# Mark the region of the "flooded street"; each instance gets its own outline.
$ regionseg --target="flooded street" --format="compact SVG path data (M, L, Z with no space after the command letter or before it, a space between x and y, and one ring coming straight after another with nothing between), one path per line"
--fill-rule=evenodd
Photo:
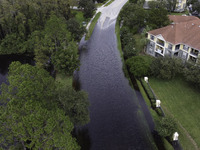
M128 0L115 0L112 4L106 7L97 10L102 12L102 14L98 21L90 40L85 43L86 48L82 49L80 58L81 64L79 72L78 72L81 88L89 93L90 109L89 107L91 120L89 124L81 128L84 135L83 149L100 150L148 150L153 148L148 136L149 133L147 128L148 126L135 91L130 86L127 79L125 77L122 68L122 63L119 52L117 48L117 42L115 32L115 25L117 16L121 8Z

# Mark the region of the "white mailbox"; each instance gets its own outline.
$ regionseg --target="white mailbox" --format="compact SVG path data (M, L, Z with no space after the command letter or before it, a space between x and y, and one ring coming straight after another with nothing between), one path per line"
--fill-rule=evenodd
M173 141L178 141L179 134L177 133L179 132L175 132L173 135Z
M156 105L157 109L159 106L160 108L161 102L160 100L156 100Z
M145 82L149 83L148 82L148 77L144 77Z

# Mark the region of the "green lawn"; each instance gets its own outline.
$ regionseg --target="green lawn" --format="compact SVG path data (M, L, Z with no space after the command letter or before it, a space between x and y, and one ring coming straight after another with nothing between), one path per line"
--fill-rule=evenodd
M195 148L194 144L197 143L199 149L200 147L200 92L187 84L182 78L179 78L168 81L165 81L153 78L150 78L149 82L155 93L162 103L161 105L163 108L166 114L168 114L174 116L177 122L179 122L180 141L182 146L183 146L184 150L195 150ZM192 139L196 142L192 144ZM180 125L184 126L183 127L182 129ZM187 129L186 130L185 132L183 128ZM190 134L191 138L189 136Z
M151 110L151 105L150 101L147 96L140 82L137 80L137 83L141 93L148 107L152 117L153 117L154 121L155 120L161 119L160 118L156 112L152 109ZM164 147L168 150L173 150L173 148L169 142L164 138L162 139L163 141Z
M91 23L87 34L86 33L86 38L84 39L88 40L91 36L95 27L96 24L98 20L101 15L101 12L98 12L94 18Z

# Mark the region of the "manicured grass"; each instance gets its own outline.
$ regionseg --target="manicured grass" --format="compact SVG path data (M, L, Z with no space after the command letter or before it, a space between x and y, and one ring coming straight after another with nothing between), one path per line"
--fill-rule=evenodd
M123 58L123 54L122 49L120 35L120 26L119 21L120 19L119 16L116 22L115 31L117 39L117 47L120 52L121 58Z
M57 72L56 77L56 81L60 82L60 83L68 86L72 86L73 78L72 76L67 76L62 74L58 74Z
M137 84L142 95L148 107L152 117L153 117L154 120L159 120L160 118L156 112L157 111L155 111L151 108L151 104L150 101L147 96L140 82L141 81L136 80L137 82ZM169 142L165 139L163 137L162 141L163 139L163 143L166 149L169 150L173 150L173 148Z
M105 7L109 5L113 2L114 2L114 0L110 0L104 7Z
M91 23L87 34L86 33L86 38L84 39L88 40L91 36L95 27L96 24L98 20L101 15L101 12L98 12L94 18Z
M200 92L187 84L182 78L178 78L168 81L161 80L153 78L150 78L149 82L155 93L162 103L162 108L164 109L165 113L170 115L174 117L179 124L180 140L181 145L183 146L184 150L195 150L195 143L192 143L192 139L197 143L198 147L200 147L200 108ZM185 128L185 132L183 128ZM192 138L188 136L190 135ZM188 132L189 134L186 133Z

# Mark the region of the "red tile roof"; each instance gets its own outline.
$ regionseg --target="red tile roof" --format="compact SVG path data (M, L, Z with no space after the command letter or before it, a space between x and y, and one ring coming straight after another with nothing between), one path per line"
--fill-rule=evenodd
M196 17L192 16L176 16L173 15L169 16L170 20L174 21L173 22L172 24L165 27L154 30L147 32L149 33L156 36L160 34L162 35L165 40L175 45L180 43L187 44L187 45L196 49L200 50L200 19Z

